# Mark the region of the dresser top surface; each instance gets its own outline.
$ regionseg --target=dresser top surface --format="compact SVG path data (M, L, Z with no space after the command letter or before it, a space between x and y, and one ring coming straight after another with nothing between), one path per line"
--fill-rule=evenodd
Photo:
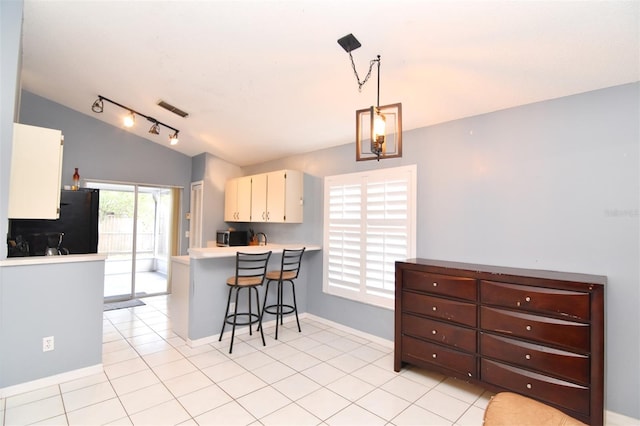
M416 258L395 262L406 266L415 265L429 267L433 268L433 272L437 273L454 274L464 271L469 271L484 275L480 278L489 280L494 279L498 280L505 277L524 277L562 281L605 285L607 281L607 276L579 273L531 269L488 265L420 258Z

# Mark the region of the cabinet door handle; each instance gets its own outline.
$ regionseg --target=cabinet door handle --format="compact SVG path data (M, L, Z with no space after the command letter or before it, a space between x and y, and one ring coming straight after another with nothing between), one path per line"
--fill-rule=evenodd
M532 385L531 383L527 383L526 385L527 389L532 389Z
M531 355L530 354L526 354L525 357L526 360L530 360L531 359Z
M438 332L434 329L434 331L433 329L431 333L433 334L431 335L436 335L437 333Z
M526 296L525 299L526 302L530 302L531 300L532 299L528 296Z
M437 311L437 307L435 306L433 306L432 309L432 311Z
M532 329L533 328L529 325L527 325L526 328L527 331L531 331Z
M432 286L433 284L433 287L437 287L438 285L438 283L437 282L433 282Z
M433 353L432 356L432 358L435 358L433 359L437 358L437 354L435 353Z

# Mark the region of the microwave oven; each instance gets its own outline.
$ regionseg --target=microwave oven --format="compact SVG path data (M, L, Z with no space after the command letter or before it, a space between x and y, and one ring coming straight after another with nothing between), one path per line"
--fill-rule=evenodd
M237 246L249 246L249 233L246 231L244 231L218 230L217 233L216 242L216 246L220 247Z

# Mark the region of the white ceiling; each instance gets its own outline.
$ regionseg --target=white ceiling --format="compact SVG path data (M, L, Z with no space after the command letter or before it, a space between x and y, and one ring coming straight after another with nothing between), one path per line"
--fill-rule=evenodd
M337 39L352 32L363 45L352 53L361 79L366 74L370 60L381 54L380 104L403 102L403 130L411 129L530 103L640 80L640 1L407 1L302 0L208 1L24 1L22 84L26 90L118 127L125 111L105 102L105 113L93 114L90 106L99 94L153 117L180 130L180 143L172 148L190 156L206 152L242 166L355 141L355 111L376 103L376 73L360 92L347 53L337 44ZM134 133L168 147L168 130L164 128L158 137L147 133L151 123L139 118ZM155 105L162 99L190 113L183 119Z

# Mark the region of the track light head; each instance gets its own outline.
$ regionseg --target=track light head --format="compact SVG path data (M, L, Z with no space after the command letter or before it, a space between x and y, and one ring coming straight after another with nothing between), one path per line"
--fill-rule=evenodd
M169 137L170 143L172 145L176 145L178 142L179 141L178 136L178 131L174 131L176 132Z
M135 116L133 112L131 110L128 115L124 117L124 126L128 128L133 127L133 126L135 123Z
M94 102L91 108L94 113L102 113L104 109L104 105L103 102L102 97L98 97Z
M151 134L158 135L160 132L160 130L158 122L155 122L151 127L149 130L150 135Z

